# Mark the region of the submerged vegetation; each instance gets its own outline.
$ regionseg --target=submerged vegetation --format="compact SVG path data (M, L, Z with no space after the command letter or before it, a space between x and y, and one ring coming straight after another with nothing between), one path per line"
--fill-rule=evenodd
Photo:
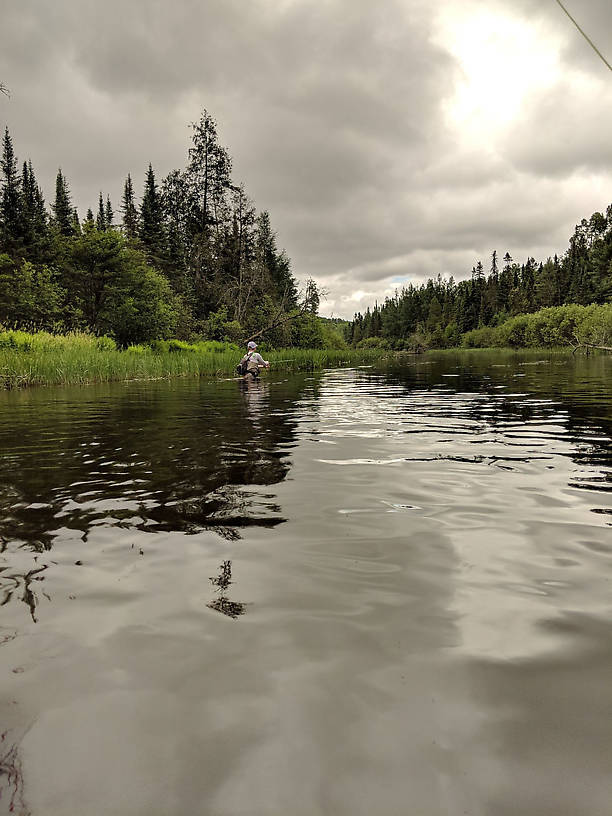
M113 338L76 332L65 335L56 335L45 332L0 331L0 388L8 389L34 385L60 385L145 379L162 379L176 377L230 377L235 375L235 367L242 353L236 344L215 341L206 341L190 344L180 340L154 341L149 344L136 344L120 350ZM348 349L281 349L267 351L261 347L275 369L295 372L319 368L370 363L381 356L379 351Z

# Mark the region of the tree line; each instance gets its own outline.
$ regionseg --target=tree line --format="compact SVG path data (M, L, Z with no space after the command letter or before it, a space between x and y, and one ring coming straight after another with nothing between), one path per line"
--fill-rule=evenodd
M68 180L61 169L57 173L54 198L48 208L30 160L19 164L8 128L3 133L0 184L0 325L61 332L84 330L112 336L121 346L166 337L241 340L258 333L273 345L322 345L321 331L316 316L319 302L317 284L309 280L304 293L300 293L286 252L279 247L268 211L258 212L243 186L232 182L232 159L219 139L216 122L206 110L193 125L186 166L158 180L150 163L146 172L142 197L138 202L131 174L126 177L118 214L109 197L100 192L97 205L81 218L73 204Z
M419 286L408 285L384 302L355 315L345 329L346 340L352 345L403 348L431 347L442 348L460 345L463 334L480 328L500 326L514 316L572 303L584 305L609 303L612 299L612 204L604 215L597 212L577 225L564 255L537 262L532 256L520 265L507 252L501 260L495 250L491 255L490 268L486 272L481 260L473 268L469 279L456 283L453 278L444 279L440 276Z

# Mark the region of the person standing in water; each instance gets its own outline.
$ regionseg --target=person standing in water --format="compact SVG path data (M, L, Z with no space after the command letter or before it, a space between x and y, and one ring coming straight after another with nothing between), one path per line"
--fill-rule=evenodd
M257 345L253 340L247 343L247 352L240 361L240 365L242 366L246 365L245 379L255 380L259 375L259 371L260 367L269 368L270 364L269 361L264 360L260 354L256 351Z

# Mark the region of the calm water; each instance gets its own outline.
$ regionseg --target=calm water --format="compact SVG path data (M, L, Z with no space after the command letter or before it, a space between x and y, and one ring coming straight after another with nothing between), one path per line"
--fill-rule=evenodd
M612 803L612 359L498 354L417 357L398 370L352 369L287 378L275 373L250 391L239 381L138 383L70 389L43 389L0 395L0 812L46 816L371 816L611 816Z

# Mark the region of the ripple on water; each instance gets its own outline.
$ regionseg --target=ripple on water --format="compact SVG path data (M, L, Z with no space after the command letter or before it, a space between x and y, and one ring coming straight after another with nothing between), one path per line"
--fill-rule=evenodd
M396 370L357 369L261 382L254 391L238 383L155 383L8 395L0 410L0 598L3 615L0 645L7 670L0 677L8 717L7 756L23 777L24 807L51 816L72 812L164 812L252 813L257 816L296 812L296 802L307 802L307 814L402 814L408 802L415 813L505 813L607 816L612 793L609 778L610 641L611 373L596 361L526 359L500 354L493 357L429 357Z

